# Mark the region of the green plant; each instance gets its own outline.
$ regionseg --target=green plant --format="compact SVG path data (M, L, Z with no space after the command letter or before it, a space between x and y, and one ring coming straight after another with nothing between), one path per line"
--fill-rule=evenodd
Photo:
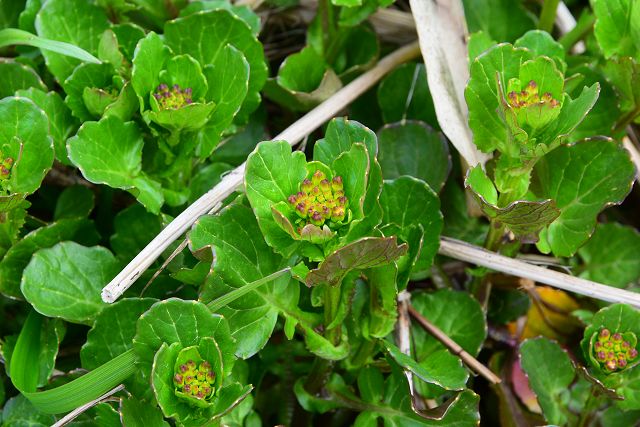
M177 426L346 425L458 426L493 425L636 425L640 417L637 295L640 270L637 195L631 190L638 171L621 140L634 139L640 122L640 8L634 0L571 2L572 11L582 14L573 30L561 35L552 25L559 2L464 0L470 61L466 90L457 78L468 70L441 62L467 38L455 15L428 17L453 38L435 47L443 57L405 62L420 54L417 44L378 62L380 55L396 48L397 33L381 24L388 6L394 16L413 19L402 4L383 0L320 0L312 16L296 1L269 0L253 9L226 1L26 0L0 3L0 314L5 320L0 326L0 425L52 425L73 409L83 409L69 424ZM102 300L103 288L140 254L155 258L151 269L133 262L136 283L111 305ZM550 263L584 280L537 268L533 284L530 265L514 260L507 269L502 256ZM488 160L474 165L449 147L461 135L469 139L468 151ZM330 111L339 116L324 123L310 123ZM443 92L461 105L443 107ZM545 287L544 283L575 291L579 296ZM486 267L471 267L452 257Z

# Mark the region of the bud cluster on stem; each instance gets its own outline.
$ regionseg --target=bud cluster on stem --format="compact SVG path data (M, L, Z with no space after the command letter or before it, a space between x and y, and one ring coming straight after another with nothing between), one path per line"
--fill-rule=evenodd
M175 372L173 380L176 391L180 392L192 397L199 399L208 399L214 394L215 390L213 385L215 380L215 375L209 362L203 361L198 364L192 360L188 360L185 364L181 364L178 368L178 372Z
M617 332L613 334L607 329L603 328L598 334L593 347L593 351L595 358L606 371L611 373L625 369L626 367L638 357L638 352L629 341L624 339L622 334Z
M168 85L163 83L158 86L155 93L153 95L158 102L161 109L178 109L193 103L192 96L192 89L188 88L182 89L178 84L174 84L170 89Z
M335 176L331 181L327 178L326 174L317 169L310 179L306 179L301 182L299 192L288 197L288 203L295 211L299 218L297 223L305 225L310 224L321 226L327 221L331 221L335 223L339 223L344 220L348 206L348 200L344 193L343 181L340 176Z
M551 107L554 108L558 106L559 102L553 98L551 93L547 92L540 96L537 83L532 79L525 88L521 92L511 91L507 95L510 106L517 109L534 105L539 105L541 106L547 104Z

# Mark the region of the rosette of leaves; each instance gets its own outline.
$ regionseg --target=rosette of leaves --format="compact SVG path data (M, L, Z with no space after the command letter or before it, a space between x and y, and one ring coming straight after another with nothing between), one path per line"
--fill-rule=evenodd
M559 256L571 256L591 235L596 223L596 215L608 205L620 203L628 193L633 178L631 161L615 141L574 141L573 133L583 121L598 99L599 83L584 87L574 99L567 92L578 93L579 79L577 85L565 85L564 72L567 68L563 48L544 31L530 31L513 43L492 46L472 62L470 79L465 95L469 108L469 121L475 143L483 152L495 152L494 160L489 164L486 172L479 166L469 172L466 182L484 213L495 226L489 242L495 244L502 231L511 230L522 242L537 242L538 249L545 253L551 252Z
M172 135L166 139L172 146L179 142L177 133L189 133L182 138L192 145L198 143L197 152L203 158L208 156L238 114L238 121L245 121L250 113L256 109L260 101L259 92L266 78L266 68L262 46L247 23L230 11L220 9L199 12L176 19L166 24L163 38L151 32L138 44L133 60L132 85L140 102L140 110L146 122L168 131ZM166 92L161 85L167 85L172 102L160 102Z
M138 366L143 373L142 377L150 378L154 396L165 417L172 418L180 425L196 426L203 425L216 421L238 404L253 388L249 385L243 385L234 381L231 375L235 360L235 341L232 337L226 320L220 315L214 314L202 303L177 299L169 299L155 304L141 316L137 323L136 332L133 342L133 348L138 358Z
M471 66L471 78L464 94L469 107L469 123L473 133L474 143L484 152L498 151L495 176L496 188L503 193L511 193L510 201L518 200L526 194L531 170L540 157L559 146L584 119L598 98L599 87L597 83L584 89L575 100L566 93L564 73L564 54L560 45L546 32L534 31L526 34L513 44L501 44L494 46L475 59Z
M248 197L266 241L276 251L287 257L298 251L312 260L319 261L339 247L370 234L383 218L378 198L381 191L382 183L380 167L375 157L377 146L375 134L360 124L342 119L335 119L329 125L325 138L315 144L313 160L308 163L303 152L292 152L288 143L281 141L260 143L248 158L245 179L245 185ZM311 221L315 211L299 213L297 198L307 196L305 192L307 185L309 191L323 193L322 187L326 185L331 192L331 180L340 178L342 189L340 195L345 198L344 214L327 222L322 216L315 224ZM324 177L314 184L314 173Z
M624 410L640 409L640 402L638 391L638 380L640 373L638 366L640 359L638 355L640 348L637 337L640 333L640 313L635 309L625 304L614 304L597 312L584 332L584 336L580 345L590 373L607 387L615 390L618 395L625 399L616 401L616 405Z

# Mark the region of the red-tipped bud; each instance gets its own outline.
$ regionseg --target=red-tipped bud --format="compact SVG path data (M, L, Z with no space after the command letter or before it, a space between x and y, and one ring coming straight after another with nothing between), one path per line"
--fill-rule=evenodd
M605 364L605 368L610 371L615 371L617 367L617 362L614 360L608 360Z
M189 384L185 384L183 390L187 394L191 392L191 385Z
M320 190L324 193L326 193L330 191L331 190L331 186L328 180L327 179L323 179L319 184Z
M204 398L204 394L202 390L201 390L197 392L196 397L200 399Z
M617 361L617 364L620 369L622 369L626 367L627 365L627 360L623 358L619 358Z
M337 176L333 178L331 183L331 187L334 192L337 191L342 191L343 189L343 181L341 176Z
M335 222L339 222L343 220L345 217L345 208L342 206L338 206L334 207L331 213L331 220Z
M611 338L614 343L621 343L622 341L622 335L619 333L614 333Z
M326 175L321 171L320 170L316 170L312 177L312 181L314 185L318 185L322 180L326 179Z
M301 186L301 190L306 193L310 193L313 187L313 184L311 180L307 179L306 179L302 182Z
M317 211L314 211L310 218L312 224L318 226L322 225L324 223L324 219L321 213Z
M207 380L209 383L213 383L215 378L215 373L212 371L208 371L206 376Z
M631 360L635 359L638 355L638 351L634 348L628 351L628 356L627 356L629 360Z
M597 355L597 359L602 362L606 361L607 357L606 358L606 353L603 351L598 351L596 357Z
M609 330L605 328L600 331L598 338L602 340L608 339L610 336L610 332Z
M179 367L180 372L185 373L188 369L187 365L183 364Z
M174 382L175 384L180 386L183 385L184 381L184 379L183 375L179 374L175 374L174 378Z
M295 206L297 203L298 199L297 195L292 195L288 197L288 201L290 204Z
M196 363L192 360L188 360L186 364L187 366L190 370L194 370L196 367Z

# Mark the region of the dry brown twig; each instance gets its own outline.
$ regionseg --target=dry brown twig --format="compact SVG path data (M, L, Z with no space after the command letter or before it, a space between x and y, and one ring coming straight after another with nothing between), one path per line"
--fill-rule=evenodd
M493 384L499 384L502 380L495 374L467 352L459 345L436 326L426 319L423 315L418 312L409 304L408 309L409 314L429 333L437 339L450 350L453 354L457 356L470 368L475 372L483 377Z

